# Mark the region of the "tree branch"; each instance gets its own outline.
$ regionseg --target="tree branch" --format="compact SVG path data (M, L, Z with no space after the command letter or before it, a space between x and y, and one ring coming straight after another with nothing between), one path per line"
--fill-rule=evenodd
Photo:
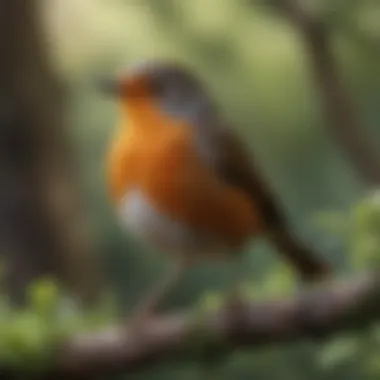
M316 81L319 86L326 115L326 119L329 123L329 130L347 154L355 166L358 173L368 184L375 185L380 185L380 156L365 136L363 129L360 123L358 114L341 80L338 68L331 50L328 34L322 21L316 18L302 6L302 2L298 0L277 0L280 5L300 31L305 43L315 73Z
M61 347L55 367L48 375L48 379L71 378L91 378L120 371L130 372L141 370L158 362L170 359L178 361L182 359L203 359L209 355L215 356L225 354L238 347L248 346L252 348L266 344L310 339L320 339L340 331L363 327L380 317L380 277L373 275L367 275L355 281L343 283L334 283L306 291L296 297L278 300L254 302L239 306L234 309L222 309L201 315L177 314L159 317L146 323L141 331L118 327L97 333L92 333L76 336Z

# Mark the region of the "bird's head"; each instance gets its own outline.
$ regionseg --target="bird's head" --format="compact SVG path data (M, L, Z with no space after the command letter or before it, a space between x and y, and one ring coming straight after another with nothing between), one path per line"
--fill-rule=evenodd
M129 108L146 103L153 104L161 110L171 115L180 117L193 118L202 109L211 103L198 77L186 68L174 63L168 62L159 62L153 61L133 66L123 73L112 79L105 80L102 84L102 89L106 92L116 97L121 104Z

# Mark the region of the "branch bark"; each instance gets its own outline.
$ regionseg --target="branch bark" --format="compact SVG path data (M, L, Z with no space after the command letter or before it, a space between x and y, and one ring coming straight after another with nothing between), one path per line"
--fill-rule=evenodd
M239 347L258 347L272 343L280 343L310 339L321 339L342 330L364 327L380 317L380 279L378 275L369 274L354 281L328 284L322 287L312 289L292 298L243 304L233 309L223 309L199 315L182 313L159 317L147 322L140 331L125 327L116 327L97 333L78 335L62 346L58 356L55 368L48 374L47 378L69 378L92 379L121 371L129 373L143 369L156 363L166 360L196 359L201 360L211 355L215 358Z
M330 132L346 153L356 168L357 173L367 183L374 185L380 185L380 156L364 133L358 113L342 81L330 44L328 33L322 21L309 12L302 6L302 2L298 0L277 0L302 35L314 72L317 84L320 90L323 105Z

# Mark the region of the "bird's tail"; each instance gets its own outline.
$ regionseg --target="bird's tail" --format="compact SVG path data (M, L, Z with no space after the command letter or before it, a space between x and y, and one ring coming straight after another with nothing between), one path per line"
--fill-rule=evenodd
M309 281L320 279L325 277L332 272L332 268L327 262L317 255L317 253L307 246L297 237L291 232L289 230L288 226L284 225L271 226L269 233L273 242L282 256L294 266L303 279Z
M252 191L252 198L256 200L256 204L262 217L264 234L268 236L283 257L291 264L304 279L310 281L326 277L332 272L331 266L311 248L302 242L291 230L278 202L276 202L277 198L270 190L263 181L260 181L256 175L254 182L251 187Z

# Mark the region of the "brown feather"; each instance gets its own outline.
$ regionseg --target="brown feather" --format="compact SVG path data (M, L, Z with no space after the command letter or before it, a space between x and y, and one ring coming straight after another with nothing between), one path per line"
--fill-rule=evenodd
M202 134L203 148L207 143L208 155L213 158L210 162L220 178L231 185L241 189L248 194L261 214L264 232L273 242L283 256L292 263L303 277L310 279L323 276L330 272L330 266L309 248L289 229L288 222L279 205L278 198L269 188L258 168L254 163L254 159L249 155L244 145L232 131L226 127L214 128L205 128L198 131Z

